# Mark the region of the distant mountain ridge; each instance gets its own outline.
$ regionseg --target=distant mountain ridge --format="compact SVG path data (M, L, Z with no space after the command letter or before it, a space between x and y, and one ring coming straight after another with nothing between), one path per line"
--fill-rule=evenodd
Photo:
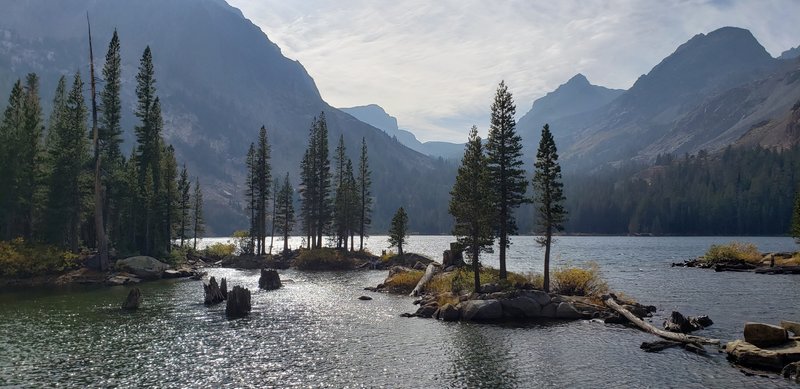
M420 142L412 132L399 128L397 119L393 116L389 115L383 108L375 104L368 105L344 108L338 108L342 111L351 115L361 121L382 130L388 135L396 139L404 145L423 154L434 157L439 157L448 160L460 160L463 153L464 144L436 141Z
M641 76L629 90L620 92L604 105L597 103L600 107L550 119L533 110L520 119L518 126L526 144L526 152L530 155L535 152L539 132L544 122L549 122L557 140L561 157L568 169L584 169L631 160L651 161L660 153L694 153L702 149L711 151L720 149L734 142L754 124L785 113L800 92L800 82L771 83L775 88L762 87L772 79L783 77L787 61L772 58L748 30L732 27L724 27L706 34L698 34L680 46L645 75ZM551 111L562 109L562 105L555 104ZM579 79L577 85L587 86Z

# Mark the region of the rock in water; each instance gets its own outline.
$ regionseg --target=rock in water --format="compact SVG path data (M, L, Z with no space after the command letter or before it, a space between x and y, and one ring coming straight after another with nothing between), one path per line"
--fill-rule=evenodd
M712 325L713 321L709 317L705 315L694 317L691 316L685 317L681 314L679 312L673 311L668 319L664 321L663 328L668 331L679 333L687 333L705 328Z
M279 275L277 271L273 269L262 269L261 274L259 280L259 288L266 290L273 290L282 287Z
M800 383L800 362L794 362L786 365L782 370L782 374L784 378L795 381L795 382Z
M203 284L205 294L204 301L205 305L211 305L222 302L225 298L222 293L219 287L215 278L211 277L208 284Z
M228 292L227 287L226 279L224 278L222 278L220 284L220 291L224 299L227 299Z
M125 301L122 305L122 310L134 310L138 309L140 305L142 300L142 296L139 288L133 288L129 293Z
M781 345L788 341L788 335L786 329L781 327L768 324L747 322L749 323L745 323L744 334L744 339L745 341L758 347L771 347Z
M228 295L226 306L226 316L230 319L243 317L248 315L251 310L251 292L247 289L236 285L233 288Z
M363 295L358 298L360 300L367 301L372 300L372 298L368 296Z

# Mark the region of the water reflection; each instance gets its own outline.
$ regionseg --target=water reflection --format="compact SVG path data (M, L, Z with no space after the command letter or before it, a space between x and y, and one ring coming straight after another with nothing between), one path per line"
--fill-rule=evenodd
M504 337L497 337L491 332L487 333L482 325L462 323L451 323L452 330L447 338L451 343L448 356L451 360L451 372L453 380L449 385L452 387L477 388L481 387L492 388L512 388L518 386L518 377L515 369L509 362L511 355L508 343L510 340Z

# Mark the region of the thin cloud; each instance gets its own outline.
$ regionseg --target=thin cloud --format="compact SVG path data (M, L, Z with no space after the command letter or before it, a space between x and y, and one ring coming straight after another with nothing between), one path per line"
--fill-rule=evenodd
M770 53L775 55L800 43L800 26L795 19L800 13L800 2L792 0L770 1L727 1L693 0L654 2L631 0L589 2L574 0L551 2L511 1L442 1L408 0L400 2L364 0L322 1L228 0L264 31L291 58L299 60L314 78L324 99L333 105L342 107L376 103L398 118L401 127L410 128L422 140L464 141L468 129L473 123L479 125L485 134L491 100L498 81L505 79L514 94L520 116L528 111L532 102L579 72L585 74L593 83L615 88L627 88L679 45L698 33L706 33L720 27L731 25L750 29Z

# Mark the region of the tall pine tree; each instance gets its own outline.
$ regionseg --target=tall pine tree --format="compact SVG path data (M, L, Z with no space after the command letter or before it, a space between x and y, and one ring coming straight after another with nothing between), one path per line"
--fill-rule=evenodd
M328 143L328 131L324 111L319 117L314 119L309 134L309 143L301 164L301 187L300 191L302 203L301 215L310 248L322 248L322 238L330 223L332 211L330 195L331 185L331 176Z
M397 247L399 256L404 256L403 246L406 242L408 229L408 217L403 207L400 207L396 212L392 218L390 228L388 232L389 234L388 241L391 247Z
M283 249L283 253L287 253L289 251L288 240L294 224L293 190L291 186L288 173L287 172L279 191L276 195L277 201L277 209L276 209L274 222L278 233L282 234L284 244Z
M800 243L800 190L798 190L795 195L794 205L792 214L791 231L791 235L799 245Z
M357 183L358 183L358 204L359 210L358 229L360 240L360 251L364 250L364 239L367 235L367 229L371 222L371 207L372 203L371 190L371 172L369 168L367 144L365 138L362 138L362 145L359 163Z
M257 245L258 249L257 254L262 255L266 254L266 224L268 213L267 203L270 196L271 179L270 158L270 146L268 142L266 129L263 125L259 132L258 141L254 159L255 165L254 173L255 185L255 197L256 215Z
M470 131L463 158L457 174L456 181L450 193L449 211L455 220L453 234L468 254L471 260L474 274L474 287L476 292L480 292L480 263L479 258L481 252L491 252L494 239L492 225L494 217L491 206L491 193L487 160L483 150L483 145L477 133L477 129L474 125Z
M560 166L558 162L558 155L553 136L549 129L549 125L545 124L542 130L541 138L535 162L535 173L533 179L533 186L535 194L534 200L539 228L543 236L537 239L538 243L545 247L544 266L544 291L549 292L550 288L549 275L550 255L553 233L563 230L563 224L566 220L567 213L562 204L565 200Z
M0 228L3 232L2 237L8 239L18 236L15 224L19 211L18 207L19 201L19 171L21 162L17 156L20 139L20 135L24 120L25 96L21 81L17 80L13 87L3 116L3 120L0 124L0 141L2 149L0 164L0 217L2 217Z
M197 250L197 240L202 237L202 235L205 231L205 224L203 208L203 198L200 186L199 178L196 178L195 182L194 193L192 200L192 215L193 249Z
M495 229L499 242L499 279L507 279L506 264L506 250L510 244L508 236L517 233L517 226L513 211L526 201L525 193L528 185L523 168L522 151L522 140L515 130L514 116L516 111L512 95L502 80L498 87L491 109L491 123L486 146L487 162L493 205L496 214L494 224Z
M191 221L190 217L191 205L191 195L190 197L191 185L189 178L187 169L184 163L177 185L178 198L177 199L177 237L180 243L180 247L183 247L188 237L189 228Z

